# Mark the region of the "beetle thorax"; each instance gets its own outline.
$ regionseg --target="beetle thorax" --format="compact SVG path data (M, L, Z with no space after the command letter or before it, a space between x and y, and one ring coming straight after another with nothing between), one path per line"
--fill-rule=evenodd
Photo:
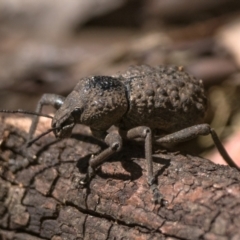
M84 107L81 118L81 123L91 127L92 129L103 130L107 130L111 126L118 123L123 115L125 114L128 108L128 103L125 86L119 81L115 78L102 76L96 76L85 80L85 84L82 90L82 95L84 98Z

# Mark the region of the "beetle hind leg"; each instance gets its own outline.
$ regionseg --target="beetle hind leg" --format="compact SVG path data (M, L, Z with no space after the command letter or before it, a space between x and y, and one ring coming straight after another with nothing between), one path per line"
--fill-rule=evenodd
M207 124L199 124L181 130L171 134L167 135L156 140L156 143L160 144L165 143L178 143L187 141L195 138L200 135L207 135L211 134L211 136L219 152L223 158L228 164L229 166L237 168L238 170L240 169L227 153L215 131Z

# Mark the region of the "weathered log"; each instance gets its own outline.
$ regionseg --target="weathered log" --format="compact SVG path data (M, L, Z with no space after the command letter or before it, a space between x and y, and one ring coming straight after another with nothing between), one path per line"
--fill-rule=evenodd
M154 155L154 169L156 174L159 189L168 203L162 206L152 201L152 194L147 183L146 170L143 147L133 143L128 143L121 153L115 155L107 162L101 166L87 188L80 188L78 182L80 177L84 175L86 171L87 161L91 155L97 152L103 145L89 135L89 130L82 126L76 130L71 139L56 141L53 135L46 136L33 145L29 151L37 157L31 165L15 173L9 171L9 165L14 164L18 161L24 161L24 150L21 150L26 140L29 121L27 118L1 118L0 123L0 142L1 146L0 159L0 239L36 240L43 239L59 240L64 239L235 239L240 239L240 173L235 169L225 166L216 165L205 159L199 157L174 153L159 153ZM41 121L40 128L47 130L50 123Z

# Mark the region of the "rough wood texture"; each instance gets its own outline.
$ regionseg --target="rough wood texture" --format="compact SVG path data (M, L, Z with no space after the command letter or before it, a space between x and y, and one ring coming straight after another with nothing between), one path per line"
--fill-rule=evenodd
M159 153L154 155L154 169L157 175L159 189L169 203L165 206L155 205L152 201L152 196L146 180L146 163L144 159L143 146L129 143L120 154L114 155L109 162L104 163L91 182L89 188L81 189L78 185L79 178L86 170L87 161L90 155L95 153L104 145L91 137L87 129L81 126L75 130L74 138L57 141L50 135L43 138L31 148L30 152L37 156L35 162L25 169L15 173L8 170L8 164L17 161L23 161L24 157L20 150L26 138L29 119L25 118L5 118L0 121L0 142L1 146L0 165L0 239L34 240L45 239L59 240L64 239L208 239L240 239L240 173L236 170L229 167L215 165L208 160L193 156L176 153ZM41 121L40 128L46 130L50 123L46 121ZM10 122L15 122L17 127L10 126Z

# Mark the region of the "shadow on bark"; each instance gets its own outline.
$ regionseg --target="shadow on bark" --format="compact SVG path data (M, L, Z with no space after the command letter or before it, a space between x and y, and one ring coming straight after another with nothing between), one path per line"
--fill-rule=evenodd
M24 157L19 150L26 139L26 126L21 129L6 124L6 119L1 119L0 134L1 147L0 164L0 236L4 239L21 239L27 240L50 239L54 240L67 239L236 239L240 239L239 223L240 219L240 173L235 169L225 166L216 165L205 159L189 155L184 156L179 153L162 153L154 154L154 170L157 176L159 190L168 202L167 206L161 206L152 202L152 195L146 180L146 163L142 147L135 144L128 144L121 153L115 155L98 169L97 174L90 183L88 188L80 188L78 182L85 173L89 157L101 149L97 140L92 142L87 129L81 126L77 130L81 140L72 138L54 142L54 136L48 135L32 146L30 152L38 156L32 165L15 173L11 172L8 168L9 162L22 161Z

